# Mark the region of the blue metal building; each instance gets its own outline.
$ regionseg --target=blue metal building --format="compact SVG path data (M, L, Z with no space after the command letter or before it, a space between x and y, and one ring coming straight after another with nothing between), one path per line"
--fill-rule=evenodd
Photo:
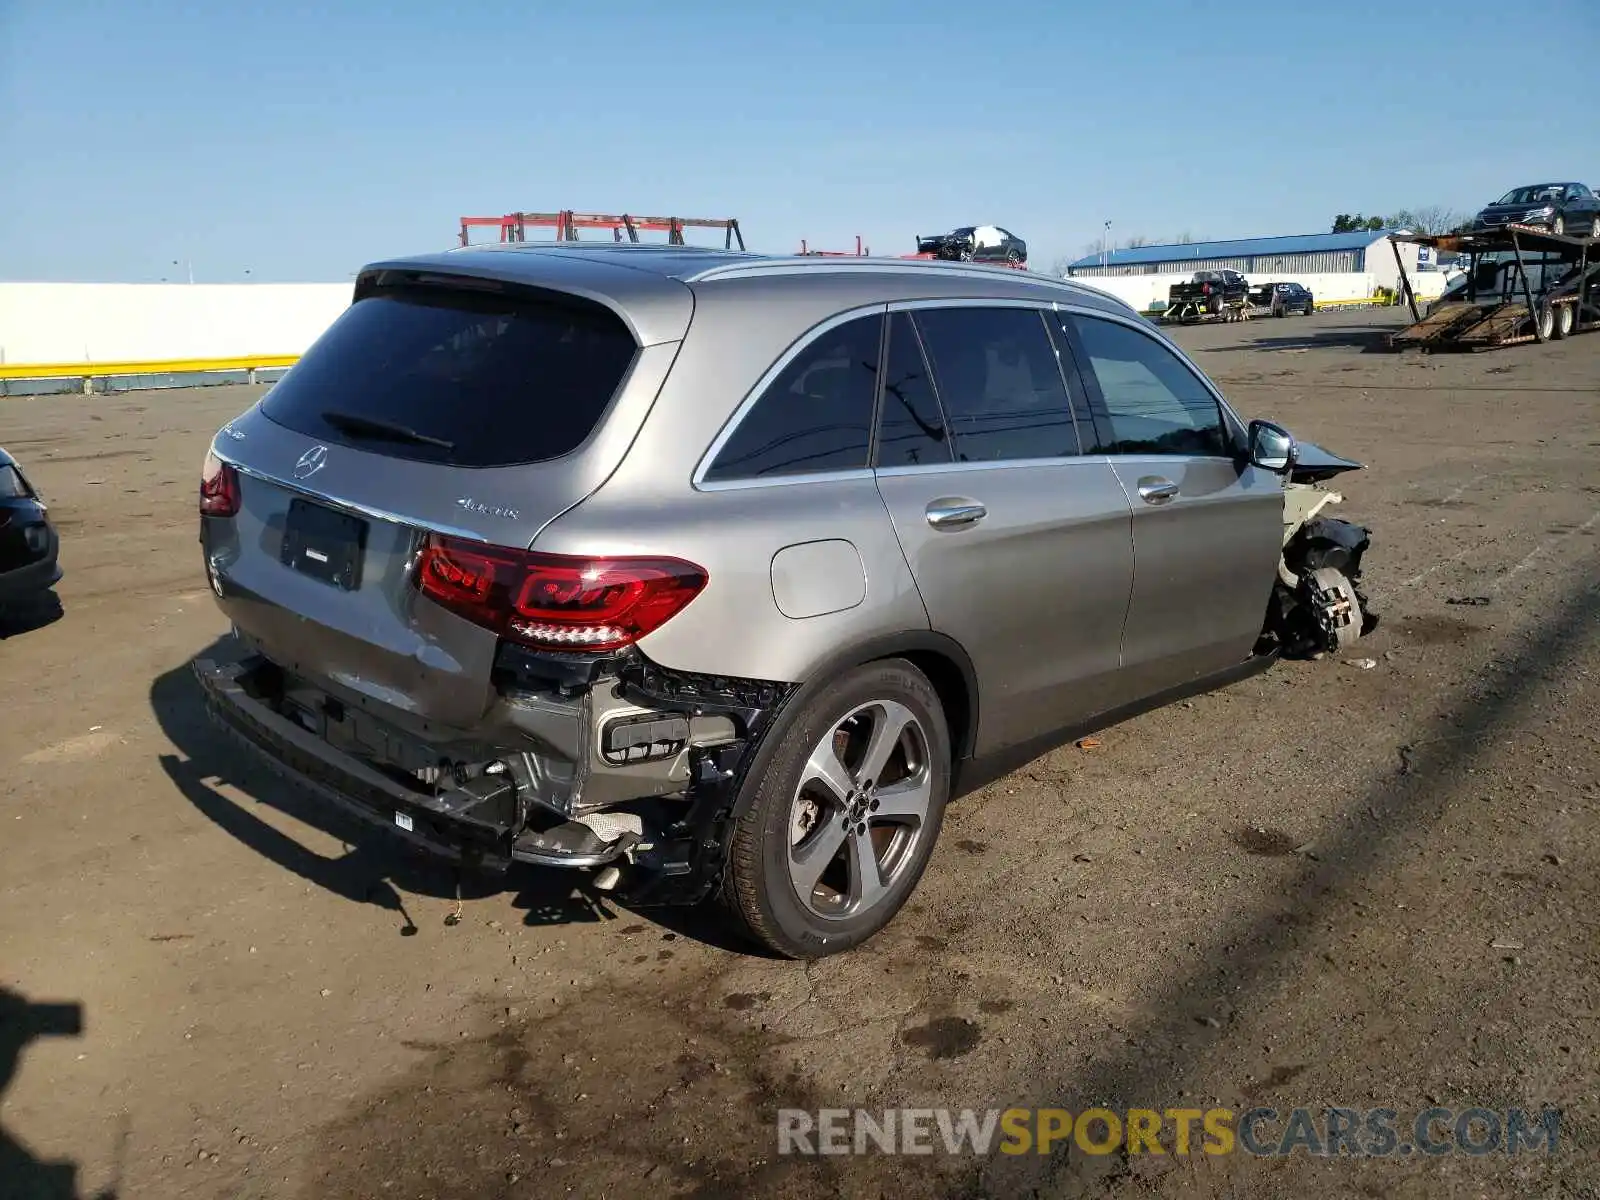
M1329 233L1144 246L1088 255L1068 265L1068 276L1140 275L1230 269L1249 275L1288 275L1343 272L1395 273L1393 252L1387 240L1390 229L1349 233Z

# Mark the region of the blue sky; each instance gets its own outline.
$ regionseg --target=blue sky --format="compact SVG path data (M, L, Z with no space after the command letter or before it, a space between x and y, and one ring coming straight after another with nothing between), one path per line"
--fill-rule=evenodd
M1111 219L1113 235L1224 237L1320 231L1338 211L1481 205L1514 184L1562 177L1600 185L1593 79L1600 52L1600 0L1540 0L1526 14L1541 31L1509 60L1505 0L1312 4L1234 0L907 2L890 0L773 5L692 0L582 4L244 0L0 0L0 279L149 281L193 272L197 281L345 280L366 260L451 245L460 215L560 209L738 217L752 249L846 248L859 232L877 253L910 253L916 233L993 220L1028 238L1035 268L1081 253ZM1562 116L1563 81L1579 79L1589 94Z

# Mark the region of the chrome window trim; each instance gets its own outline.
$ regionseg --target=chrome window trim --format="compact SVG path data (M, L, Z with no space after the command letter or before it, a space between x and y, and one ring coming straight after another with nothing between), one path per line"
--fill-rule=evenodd
M709 481L704 478L718 455L750 412L785 369L819 339L846 323L863 317L887 315L887 306L883 301L839 312L810 327L798 336L758 379L740 402L698 461L691 477L691 485L695 490L705 492L808 481L826 481L839 478L872 477L871 466L837 471L798 472L789 474Z
M843 471L796 472L792 474L712 481L704 478L715 458L754 406L783 370L817 339L846 322L860 317L937 309L983 307L1029 309L1043 314L1068 308L1092 315L1111 315L1094 306L1066 306L1047 298L959 296L878 302L842 311L815 325L793 343L759 378L698 462L690 480L695 490L703 492L738 490L752 487L783 486L806 482L832 482L944 470L1046 465L1061 462L1095 461L1106 456L1095 454L992 461L932 463L908 467L851 469ZM1052 350L1060 363L1060 352L1051 338ZM1076 422L1069 403L1067 415Z
M1068 465L1097 464L1110 465L1109 457L1101 454L1081 455L1017 459L1005 459L906 465L877 469L875 473L878 477L888 478L950 472L966 473L978 471L1010 469L1047 468Z
M343 499L307 488L301 482L282 478L271 473L245 465L213 448L212 452L218 459L232 467L239 473L354 514L415 530L436 532L447 536L489 544L489 540L482 533L432 521L419 521L415 516L407 516L377 507Z
M696 483L696 490L707 493L769 487L786 486L808 483L834 483L873 478L873 470L869 467L836 471L798 472L790 474Z
M1243 437L1247 427L1216 386L1180 347L1141 317L1128 318L1118 314L1078 305L1057 303L1053 307L1060 311L1119 323L1144 335L1175 355L1213 398L1224 416L1224 425L1231 424L1233 433ZM1223 460L1223 456L1172 455L1158 457L1197 457ZM1149 457L1115 455L1109 457Z
M890 312L903 311L916 311L956 307L965 308L979 307L1008 308L1029 308L1041 311L1049 311L1059 303L1040 297L1029 298L953 296L946 298L925 298L888 302Z

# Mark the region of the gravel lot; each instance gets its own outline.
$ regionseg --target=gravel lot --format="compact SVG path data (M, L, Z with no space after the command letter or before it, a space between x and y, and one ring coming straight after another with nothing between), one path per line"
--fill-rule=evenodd
M914 905L867 949L808 967L753 956L700 914L619 911L572 888L572 875L527 872L503 892L469 892L452 927L453 878L335 820L238 756L206 726L185 664L225 631L198 562L194 490L209 436L259 390L227 388L0 401L0 437L50 498L64 538L63 618L0 640L0 765L0 1195L157 1197L912 1196L1600 1196L1600 893L1600 335L1463 357L1372 353L1385 313L1331 313L1177 332L1240 409L1370 465L1344 483L1344 513L1374 527L1369 586L1384 622L1350 662L1299 663L1105 731L1097 748L1061 750L955 806ZM1465 1107L1563 1109L1557 1154L1350 1159L1207 1156L782 1157L776 1153L778 1107L1088 1105L1167 1107Z

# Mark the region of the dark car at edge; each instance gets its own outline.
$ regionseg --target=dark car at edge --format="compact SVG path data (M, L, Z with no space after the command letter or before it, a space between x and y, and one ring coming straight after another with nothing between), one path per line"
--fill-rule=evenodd
M47 507L16 462L4 449L0 447L0 617L14 606L34 600L54 586L63 577L58 562L59 538L49 520Z

